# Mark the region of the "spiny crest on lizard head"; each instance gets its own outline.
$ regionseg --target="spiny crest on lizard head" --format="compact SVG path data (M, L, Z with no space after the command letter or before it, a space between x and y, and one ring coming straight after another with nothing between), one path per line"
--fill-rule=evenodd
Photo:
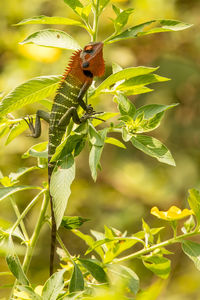
M94 76L98 76L99 77L103 75L105 71L105 66L103 58L103 43L101 42L98 42L94 43L89 43L89 44L85 46L83 50L78 50L73 53L70 59L70 61L67 67L63 76L63 80L65 80L68 74L72 73L70 74L76 77L82 82L88 81L92 81Z

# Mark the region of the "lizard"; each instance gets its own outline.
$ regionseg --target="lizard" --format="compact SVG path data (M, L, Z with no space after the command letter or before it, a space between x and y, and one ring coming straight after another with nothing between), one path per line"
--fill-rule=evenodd
M105 66L103 56L103 42L94 42L88 44L81 50L75 51L72 55L69 63L65 71L55 96L50 114L46 111L40 110L36 111L35 126L33 123L33 118L28 117L28 119L24 118L32 133L31 136L35 138L39 137L41 134L41 119L42 119L49 123L49 132L48 155L48 182L50 187L51 176L56 162L51 162L51 158L54 154L64 135L71 119L75 123L79 124L92 117L96 114L91 105L87 105L84 101L83 98L91 84L95 76L102 77L105 71ZM50 275L52 275L56 240L56 222L54 214L53 201L51 194L50 195L50 200L52 224L51 235L50 266ZM79 118L77 110L80 105L86 113L80 118Z

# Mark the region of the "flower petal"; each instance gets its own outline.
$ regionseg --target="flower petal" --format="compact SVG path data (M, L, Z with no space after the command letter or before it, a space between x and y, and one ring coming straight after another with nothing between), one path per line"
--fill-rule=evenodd
M181 219L189 216L193 214L193 211L188 209L184 209L182 210L179 208L175 206L171 206L168 211L160 211L157 207L153 207L151 210L151 214L152 214L157 217L164 220L171 221Z

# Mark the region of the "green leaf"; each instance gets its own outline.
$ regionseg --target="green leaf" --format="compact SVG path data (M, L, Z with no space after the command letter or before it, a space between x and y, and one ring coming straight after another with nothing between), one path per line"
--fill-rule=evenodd
M65 273L66 269L62 269L61 271L55 273L48 279L44 285L42 292L42 299L47 300L53 300L57 299L57 298L62 291L64 287L64 283L63 274Z
M45 142L39 143L31 147L23 154L22 158L27 158L31 156L32 157L43 158L47 159L48 157L48 143L47 141Z
M191 215L184 223L184 225L181 229L184 234L191 232L195 227L196 223L195 225L195 221L193 215Z
M156 23L157 21L158 26L161 25L161 27L157 27L149 30L145 32L142 32L141 35L145 35L155 33L171 31L177 31L184 30L189 28L194 25L192 24L185 23L177 20L166 19L162 19L164 20L155 20Z
M111 43L119 41L125 39L134 38L141 35L145 35L159 32L174 31L183 30L188 28L192 26L191 24L187 24L179 21L173 20L152 20L129 28L121 33L120 34L111 36L104 41L105 45L107 43ZM155 27L151 29L144 31L144 28L149 25L152 25L150 24L154 24Z
M74 266L73 272L69 285L69 292L71 293L73 292L80 291L84 290L84 279L81 271L78 266L75 262L73 262Z
M106 6L107 6L110 1L111 0L99 0L99 4L100 14Z
M121 9L117 7L113 4L112 3L112 7L114 11L117 16L120 14L121 10Z
M68 216L64 216L61 223L61 226L65 228L65 229L69 229L69 230L78 228L84 223L90 220L88 219L77 216L71 216L73 217Z
M28 81L17 87L5 97L3 99L0 104L0 117L4 116L8 113L9 113L26 105L32 103L42 100L42 99L51 95L55 92L58 86L61 76L51 75L53 76L43 76L34 78Z
M114 99L118 104L119 112L120 110L121 115L128 115L133 118L136 112L136 109L134 105L126 96L121 93L119 93Z
M122 142L115 138L111 137L108 137L105 139L105 143L108 143L124 149L126 149L126 147Z
M83 4L78 0L64 0L65 3L78 15L85 20L87 20L87 18L91 9L91 5L90 4L85 6L83 6Z
M91 172L92 177L95 182L97 178L97 170L99 166L100 162L100 160L104 145L104 143L107 133L107 128L104 129L100 132L94 131L92 127L89 128L91 128L90 135L90 141L92 144L92 145L89 156L89 164Z
M19 285L18 284L17 289L20 289L18 290L23 291L28 294L31 298L29 299L34 300L43 300L43 298L39 295L36 293L35 292L32 287L24 285L23 286Z
M76 144L74 152L74 157L78 156L84 148L85 147L86 139L84 138L82 139Z
M122 283L120 282L123 282L124 286L129 289L129 291L135 294L137 294L137 293L139 289L139 279L137 275L134 271L129 268L122 265L110 265L108 266L113 278L111 278L112 280L113 285L115 286Z
M132 247L137 243L141 243L144 241L142 241L145 237L146 236L146 232L142 231L140 231L130 236L132 237L126 237L125 235L123 242L118 244L118 246L115 251L115 257L117 256L124 251L131 248ZM150 228L149 236L153 236L159 233L165 227L161 227L157 228Z
M88 254L97 248L104 245L106 246L101 248L103 248L105 252L112 249L112 259L120 253L125 250L130 248L131 247L135 244L139 242L143 244L144 246L144 242L141 239L141 238L136 237L136 235L129 237L114 237L116 236L111 237L107 238L109 237L104 238L104 234L102 237L102 235L96 240L98 241L93 242L88 249L85 254L86 255ZM120 245L123 245L128 241L128 246L122 249L124 250L120 249L120 246L114 247L119 244L119 241L123 241L124 242ZM93 234L97 232L93 231L92 231ZM145 237L145 234L144 235Z
M28 127L27 123L23 120L17 123L12 127L10 131L7 139L5 145L7 145L19 135L24 132L24 131L28 129Z
M140 67L142 66L138 67L133 67L124 69L113 74L112 74L108 77L95 89L91 95L91 99L92 98L96 97L99 93L111 93L116 90L116 85L114 86L114 90L111 89L113 85L119 81L123 80L127 80L131 78L136 77L140 75L148 74L153 72L157 70L159 68Z
M38 102L44 106L44 107L48 109L48 111L51 111L52 107L52 101L51 101L47 99L43 99Z
M104 42L104 44L111 43L119 41L123 39L134 38L140 33L143 32L144 27L149 25L155 22L154 20L153 20L131 27L119 34L108 37Z
M91 123L90 125L89 123L89 131L90 143L95 146L99 146L100 147L104 145L104 140L98 132Z
M20 262L18 257L15 255L9 255L6 257L6 261L10 270L19 282L24 285L29 285L29 282L23 270Z
M182 249L187 256L193 261L197 269L200 271L200 244L188 240L184 240L183 242L182 240Z
M130 133L129 132L126 127L123 127L122 130L122 139L126 142L130 141L131 137L132 139L132 134Z
M144 119L144 113L142 113L136 118L135 123L137 124L133 130L132 133L142 133L151 131L155 129L159 126L164 115L164 112L163 112L156 114L156 115L149 119ZM137 118L142 115L143 119L137 123Z
M141 75L130 79L117 86L117 90L125 92L129 94L130 94L131 91L134 91L134 87L146 85L154 83L167 81L171 79L169 79L165 77L160 76L156 74L144 74L146 75Z
M87 250L85 254L86 255L88 254L97 248L107 243L110 243L114 241L114 238L110 239L111 238L103 238L103 239L95 241Z
M42 157L38 157L37 160L37 164L38 168L44 169L48 168L48 160L47 159Z
M128 95L126 96L131 95L137 95L146 93L151 92L154 90L152 89L142 85L137 85L139 86L130 86L128 89L124 90L123 89L123 94ZM117 92L117 89L116 90ZM114 92L113 93L114 95Z
M79 125L78 126L74 131L75 133L82 134L87 134L88 132L88 122L83 122ZM73 126L73 121L72 123L72 128Z
M164 257L158 256L150 256L148 257L143 257L143 262L146 268L147 268L153 272L153 273L162 278L165 279L169 276L171 268L171 264L170 260Z
M4 123L0 125L0 138L4 137L9 131L9 124L8 123ZM0 104L0 111L1 109L1 102Z
M51 162L56 161L60 158L61 158L72 153L75 149L78 143L83 140L84 136L85 135L76 134L68 136L65 140L63 140L61 144L57 147L55 152L51 159Z
M71 50L76 50L81 48L79 44L69 35L63 31L52 29L46 29L39 31L32 34L20 43L21 45L25 44L29 44L32 43L37 45L49 47L53 47Z
M153 235L151 234L151 230L149 226L144 220L143 218L142 221L142 225L144 233L145 243L147 247L150 241L150 243L153 243Z
M92 146L91 151L90 149L89 160L89 164L91 172L92 177L95 182L97 178L97 171L99 164L101 156L103 150L103 146Z
M165 111L174 107L178 105L178 103L174 103L176 104L167 105L153 104L143 106L138 109L137 110L135 116L136 118L140 113L144 113L144 118L146 119L150 119L156 115L157 114Z
M6 187L0 188L0 201L20 191L32 189L41 189L40 187L34 186L25 186L21 185L23 186L16 186Z
M50 193L52 197L53 201L53 206L57 228L59 228L67 205L68 199L71 193L70 187L75 177L75 164L74 159L72 155L69 155L62 160L61 163L54 168L51 178L50 187Z
M130 15L133 13L134 9L130 8L125 10L124 10L118 14L117 18L114 20L115 34L119 33L127 23Z
M19 178L25 174L34 170L38 170L38 167L36 166L34 166L29 168L27 167L23 167L18 169L17 172L11 172L9 175L9 179L10 177L11 181L15 181L19 179Z
M107 276L104 270L100 265L98 261L93 259L80 259L80 258L78 259L80 262L91 274L98 282L103 283L107 282Z
M166 110L175 106L176 106L176 104L168 105L163 105L151 104L153 105L149 105L143 106L138 109L137 109L136 113L134 117L135 120L130 121L127 125L131 133L141 133L151 131L159 126L162 119Z
M12 227L10 229L4 230L1 228L0 229L0 234L1 238L0 239L2 238L6 238L10 237L10 235L14 236L18 238L22 241L25 242L25 239L20 229L19 228L18 226L13 232Z
M63 17L59 17L55 16L51 17L43 15L39 16L35 16L27 19L25 19L16 24L14 25L16 26L20 25L33 24L49 24L66 25L73 25L83 27L85 27L82 23L76 20Z
M190 189L189 192L188 202L196 217L198 224L199 226L200 224L200 194L199 190L195 189Z
M163 144L158 140L152 137L143 135L138 135L136 136L132 136L131 141L133 145L133 146L142 151L148 155L153 157L157 159L159 161L170 165L175 166L175 162L170 152L164 144Z
M88 246L92 247L92 246L95 242L93 238L91 236L84 234L78 230L72 230L74 234L78 236L80 238L85 241L85 242ZM103 250L99 247L95 249L95 251L103 260L104 254Z
M116 73L122 70L123 68L118 64L114 62L112 64L112 73Z
M92 7L92 5L91 4L87 4L89 5L85 5L81 10L80 8L80 12L82 19L87 21L88 19L88 17L91 11Z
M120 113L116 113L106 112L105 113L99 114L98 115L99 118L105 121L106 121L118 115ZM93 119L92 122L93 126L95 127L104 122L102 121L97 119Z

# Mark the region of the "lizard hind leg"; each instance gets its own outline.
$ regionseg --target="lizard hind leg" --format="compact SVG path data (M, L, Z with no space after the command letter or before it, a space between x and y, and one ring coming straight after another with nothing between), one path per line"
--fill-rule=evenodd
M35 127L33 121L33 117L27 116L27 118L24 118L24 120L28 125L29 128L31 132L31 136L35 138L38 138L41 134L41 120L39 119L42 119L49 123L50 119L50 116L48 112L41 110L39 110L36 112Z
M79 124L81 123L81 121L78 115L77 110L75 107L72 107L68 109L65 113L60 120L58 124L58 126L67 126L69 123L71 118L73 119L74 123Z

